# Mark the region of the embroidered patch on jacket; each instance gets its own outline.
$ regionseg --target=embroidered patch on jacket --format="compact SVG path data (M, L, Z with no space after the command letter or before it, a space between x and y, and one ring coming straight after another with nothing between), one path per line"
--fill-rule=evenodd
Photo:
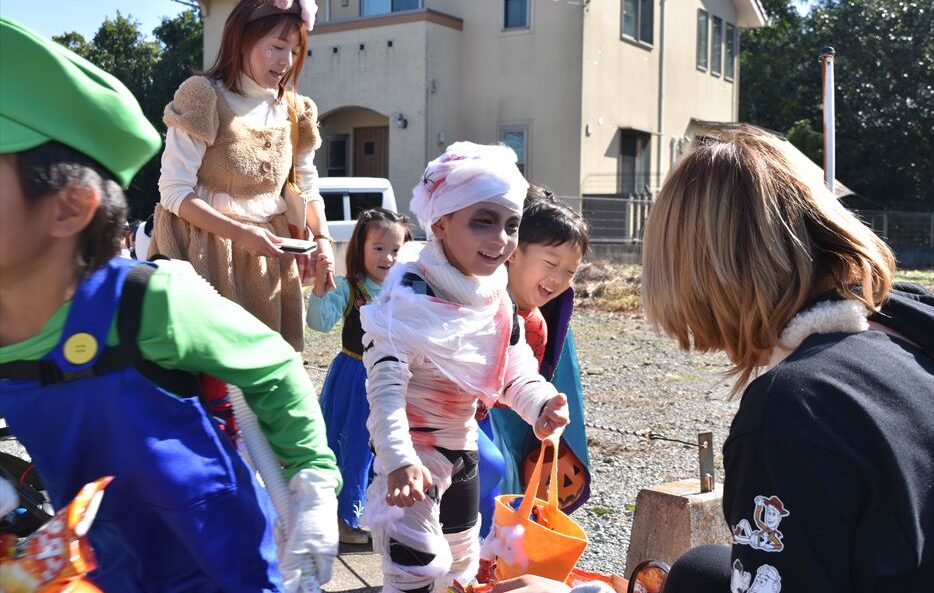
M730 589L731 593L779 593L781 590L781 578L777 569L770 565L766 564L759 566L756 572L755 578L753 581L751 573L745 570L740 560L737 559L733 561Z
M777 529L782 519L790 514L779 497L774 495L770 497L760 495L755 497L754 521L756 529L745 519L741 520L733 529L733 543L743 545L748 545L754 549L769 552L781 552L784 546L782 541L783 533Z

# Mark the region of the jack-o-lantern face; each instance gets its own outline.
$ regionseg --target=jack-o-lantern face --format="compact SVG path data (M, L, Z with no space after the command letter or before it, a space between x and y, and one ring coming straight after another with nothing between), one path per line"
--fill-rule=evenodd
M587 480L588 472L586 468L569 447L563 446L559 448L558 459L558 505L562 510L573 507L575 502L582 496ZM546 501L551 476L552 452L550 448L545 454L545 458L543 462L542 475L546 478L541 481L536 497ZM523 463L522 474L523 488L526 488L540 454L540 446L530 451Z

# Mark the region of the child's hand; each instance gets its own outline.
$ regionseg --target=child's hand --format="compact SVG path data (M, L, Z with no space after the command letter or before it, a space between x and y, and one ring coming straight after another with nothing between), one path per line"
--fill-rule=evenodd
M567 400L565 394L557 394L546 403L534 425L533 429L536 437L542 440L555 433L563 429L569 422L569 409L567 405Z
M323 297L327 292L335 287L333 282L334 266L333 261L327 257L324 253L319 252L315 255L314 268L314 274L312 291L315 296L319 298Z
M324 293L336 288L335 275L335 258L333 250L333 246L331 240L324 238L317 239L318 252L330 265L329 272L324 284Z
M386 502L391 506L408 507L426 499L426 491L432 484L431 474L426 467L419 463L399 468L389 473L387 477L387 489Z

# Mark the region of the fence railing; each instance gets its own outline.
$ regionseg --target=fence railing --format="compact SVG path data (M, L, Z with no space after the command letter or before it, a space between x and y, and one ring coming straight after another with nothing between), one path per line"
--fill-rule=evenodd
M559 198L567 205L581 213L590 226L590 238L592 243L617 244L641 244L645 221L652 207L653 197L650 193L635 194L585 194L581 196L563 196ZM934 212L884 211L859 210L855 213L891 246L896 253L900 266L913 267L934 267Z
M607 194L575 196L562 196L561 200L569 206L581 213L590 226L590 241L596 243L641 243L644 224L652 205L652 195L647 193L630 195L618 194Z
M926 212L860 210L855 213L891 246L895 253L901 267L934 267L934 211Z

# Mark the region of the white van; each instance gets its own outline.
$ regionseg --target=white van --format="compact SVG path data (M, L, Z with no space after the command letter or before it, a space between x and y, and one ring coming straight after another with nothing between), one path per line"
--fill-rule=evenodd
M336 241L343 242L349 241L359 213L364 210L377 207L381 207L396 212L397 208L393 190L388 180L383 178L353 177L320 177L319 182L319 191L324 200L326 217L331 235Z
M329 231L336 242L334 246L337 273L342 276L345 272L345 259L346 247L355 226L357 217L361 211L372 208L381 207L396 212L397 206L393 190L389 181L384 178L354 177L320 177L319 182L319 190L324 202Z

